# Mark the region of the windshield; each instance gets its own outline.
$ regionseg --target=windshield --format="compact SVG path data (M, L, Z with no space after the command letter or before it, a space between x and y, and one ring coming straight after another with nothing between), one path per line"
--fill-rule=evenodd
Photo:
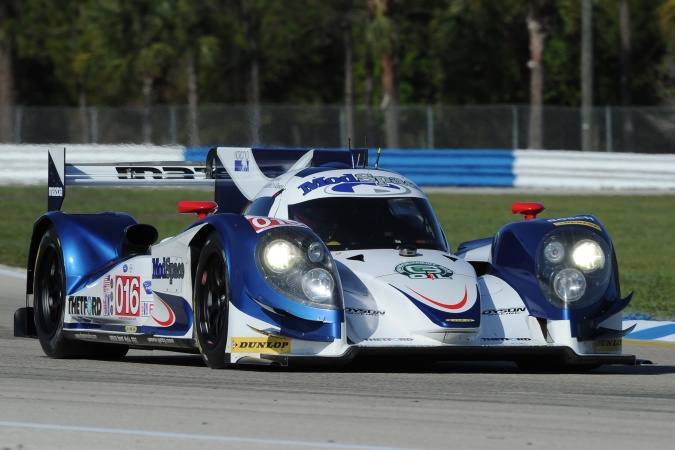
M336 197L317 199L289 206L289 218L306 224L333 250L398 248L402 245L412 245L418 248L427 248L447 251L444 237L427 200L422 198L407 197L401 198L364 198Z

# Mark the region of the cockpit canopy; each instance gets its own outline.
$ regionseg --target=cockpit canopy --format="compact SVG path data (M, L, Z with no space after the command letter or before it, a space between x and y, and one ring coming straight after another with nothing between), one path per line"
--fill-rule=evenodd
M447 251L446 240L427 200L419 197L397 197L393 198L375 197L325 197L288 206L288 218L307 224L326 243L330 250L373 249L397 249L404 245L412 245L418 248L423 248Z

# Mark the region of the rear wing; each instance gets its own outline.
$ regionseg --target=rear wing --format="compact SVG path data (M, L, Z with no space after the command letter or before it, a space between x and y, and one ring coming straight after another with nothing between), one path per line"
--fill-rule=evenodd
M60 210L63 203L68 185L93 186L180 186L186 187L214 186L218 212L238 213L271 179L291 170L330 164L341 164L353 167L367 165L368 149L281 149L217 147L210 149L204 162L172 161L105 163L66 163L66 148L48 150L48 211Z

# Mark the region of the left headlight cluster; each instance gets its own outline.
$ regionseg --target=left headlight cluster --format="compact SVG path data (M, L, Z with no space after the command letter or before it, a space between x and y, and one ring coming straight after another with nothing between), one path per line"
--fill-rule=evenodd
M282 227L269 231L259 242L256 249L256 263L261 273L270 286L282 295L296 302L310 306L326 309L343 309L343 304L333 260L325 244L310 231L299 227Z
M538 248L536 260L537 277L541 288L548 300L554 305L562 309L579 309L590 305L599 300L606 291L610 280L612 271L610 250L608 245L602 237L589 230L576 227L564 227L550 232L545 236Z

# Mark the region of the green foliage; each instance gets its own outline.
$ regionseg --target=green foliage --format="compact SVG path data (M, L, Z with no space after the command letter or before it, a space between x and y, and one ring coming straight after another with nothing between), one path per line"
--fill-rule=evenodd
M547 209L540 217L558 217L592 213L602 221L612 237L619 261L622 295L634 292L630 311L648 313L656 317L675 318L675 300L672 293L675 280L671 262L671 250L675 244L672 215L675 204L675 196L669 195L639 196L504 194L430 194L429 198L454 250L463 241L493 236L503 224L522 219L511 214L511 204L515 201L541 201ZM177 200L211 200L213 195L210 190L143 189L140 197L138 188L94 188L70 187L62 210L77 213L96 213L104 211L126 211L142 223L149 223L157 228L161 239L175 235L195 220L194 215L178 215ZM38 187L0 187L0 209L8 212L0 218L0 264L25 267L33 221L46 210L46 187Z
M401 102L409 104L442 103L478 104L491 103L525 103L529 101L529 37L525 20L531 0L455 0L387 1L387 14L371 14L369 0L312 0L276 2L267 0L58 0L4 0L5 19L0 31L12 37L17 49L14 67L19 104L75 105L83 92L92 106L136 104L142 99L142 79L151 77L155 91L152 102L185 102L187 91L185 70L194 59L199 77L199 98L202 103L245 103L247 79L254 57L259 63L261 103L343 103L344 44L342 31L348 26L353 39L355 104L366 102L367 85L380 76L378 63L371 72L367 67L368 55L393 54L398 60ZM632 51L632 86L634 103L646 106L669 99L675 82L668 72L675 49L674 0L630 0ZM547 104L579 106L580 9L578 0L556 0L546 17L549 35L544 55L544 97ZM595 104L604 105L620 104L619 0L595 0L594 9ZM382 90L381 83L373 82L372 104L379 105Z

